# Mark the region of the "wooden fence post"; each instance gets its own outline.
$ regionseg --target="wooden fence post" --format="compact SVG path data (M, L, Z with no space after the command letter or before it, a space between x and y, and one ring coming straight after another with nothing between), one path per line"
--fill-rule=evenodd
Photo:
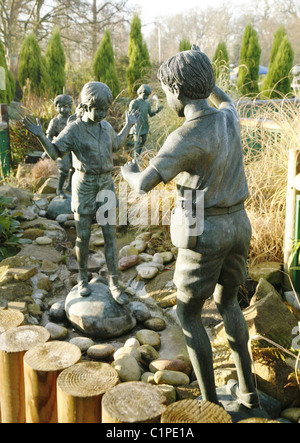
M39 343L43 343L49 340L50 336L49 332L45 328L38 326L21 326L10 330L0 335L0 375L1 383L0 387L1 407L1 417L3 423L25 423L25 404L24 381L23 359L25 352Z
M187 400L183 400L173 403L167 407L161 418L161 423L217 423L215 424L224 423L232 423L231 416L220 406L216 404L205 401L200 402L195 399L193 400L189 399Z
M101 400L105 392L117 385L119 381L118 373L112 366L106 363L92 362L82 362L62 371L57 380L57 396L58 418L58 423L101 423Z
M78 363L81 359L81 350L76 346L67 342L54 341L39 345L29 350L24 356L25 401L26 405L26 423L57 423L57 377L63 370Z

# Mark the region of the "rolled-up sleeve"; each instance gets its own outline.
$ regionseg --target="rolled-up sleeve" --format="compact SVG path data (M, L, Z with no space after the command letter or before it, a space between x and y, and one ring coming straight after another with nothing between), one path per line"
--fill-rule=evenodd
M61 154L61 157L63 157L74 150L74 148L76 141L76 125L72 124L68 125L64 128L64 129L58 136L54 138L52 142L57 148Z

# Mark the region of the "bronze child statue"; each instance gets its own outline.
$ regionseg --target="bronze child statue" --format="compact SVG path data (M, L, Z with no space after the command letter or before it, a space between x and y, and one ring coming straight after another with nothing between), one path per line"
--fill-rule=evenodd
M46 135L52 143L53 138L58 136L66 126L70 117L73 104L73 99L69 95L63 94L64 95L59 95L54 99L54 104L58 112L58 114L55 118L51 120L47 130ZM74 171L72 164L72 154L68 154L63 158L57 158L57 164L59 171L59 181L58 186L57 193L61 198L65 198L66 196L63 190L63 187L66 180L68 177L68 182L67 191L71 192L71 186L72 178Z
M69 124L52 142L44 135L39 119L35 125L29 118L24 118L24 124L28 130L37 136L48 155L53 159L67 155L72 152L75 171L72 186L72 209L75 219L77 235L76 243L77 257L79 265L79 272L78 291L81 296L86 297L91 294L91 288L88 283L88 272L87 274L89 245L92 221L99 207L97 196L102 190L109 190L115 194L114 184L111 173L113 166L112 154L122 147L125 142L131 128L137 121L137 116L134 112L126 113L126 124L118 135L109 123L104 120L113 101L112 93L108 86L100 82L90 82L84 86L81 95L81 107L84 111L82 116ZM109 276L109 285L111 294L117 303L123 305L128 303L128 298L121 290L118 283L118 260L116 245L116 226L110 223L102 226L106 262Z
M189 206L194 210L197 203L195 194L200 191L204 194L204 231L192 239L174 236L174 244L179 247L174 280L177 287L177 313L183 329L188 350L201 391L203 400L218 403L214 376L212 351L210 341L202 322L201 313L205 301L213 295L217 307L223 318L226 331L237 369L239 382L231 388L241 404L250 407L257 407L259 403L251 367L251 361L248 350L249 331L238 301L239 286L246 280L247 272L246 266L252 232L250 223L243 205L248 196L248 189L243 162L243 154L240 135L239 117L231 98L216 86L211 62L205 54L193 48L192 50L179 53L167 61L160 67L158 75L169 105L180 117L185 117L185 123L178 129L170 134L160 151L145 170L141 172L136 161L126 164L122 169L123 177L136 192L149 192L161 182L168 183L177 176L179 207L183 212ZM188 190L193 197L191 203L184 197ZM213 102L216 108L209 106L208 97ZM171 223L171 233L174 228Z
M131 131L133 133L134 143L134 157L137 158L141 155L142 149L146 142L149 131L149 121L148 116L152 117L159 113L162 108L158 106L158 101L157 104L157 109L154 111L151 110L151 105L148 100L148 99L151 94L151 89L149 85L144 84L139 87L137 93L138 97L130 103L129 108L130 111L135 110L139 111L139 118L137 122L133 127Z

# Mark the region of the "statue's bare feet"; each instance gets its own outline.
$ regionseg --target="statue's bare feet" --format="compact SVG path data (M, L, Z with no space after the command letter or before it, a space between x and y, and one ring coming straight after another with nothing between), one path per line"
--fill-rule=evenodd
M111 287L110 285L110 291L112 296L116 302L120 305L127 305L129 302L127 295L121 290L119 286L112 285Z
M82 297L88 297L91 293L91 289L87 282L83 280L78 283L78 294Z

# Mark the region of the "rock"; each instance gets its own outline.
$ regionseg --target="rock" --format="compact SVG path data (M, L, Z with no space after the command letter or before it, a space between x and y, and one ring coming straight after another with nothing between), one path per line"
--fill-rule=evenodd
M18 255L18 256L27 257L33 257L39 261L48 260L54 263L61 263L62 259L62 255L53 247L51 246L29 245L24 245Z
M176 390L174 386L169 385L165 384L159 384L158 386L160 390L161 390L167 401L166 404L169 405L175 402L177 398Z
M181 372L175 371L166 370L162 371L157 371L154 376L154 380L156 384L166 384L174 386L186 385L190 383L190 381L189 377L185 374Z
M75 328L79 329L84 335L105 339L119 337L133 329L136 325L136 320L129 308L125 306L121 306L116 303L111 296L109 289L103 282L94 279L89 284L92 291L91 296L84 298L78 295L78 286L74 287L67 297L65 307L68 318Z
M124 258L122 257L127 257L135 255L139 255L138 249L133 246L129 245L127 245L120 249L119 254L119 259Z
M53 177L49 177L44 183L38 190L38 194L44 195L45 194L56 194L57 189L58 185L58 179Z
M22 238L26 239L35 240L38 238L43 236L45 231L41 229L35 228L31 228L26 230L23 232Z
M171 294L164 297L158 302L158 306L164 309L167 308L175 306L177 303L177 292L175 292Z
M66 318L65 306L65 302L64 300L60 300L62 301L55 302L51 307L49 311L49 315L53 320L60 321L64 321Z
M42 315L41 307L37 304L36 303L32 304L29 304L28 307L28 313L34 317L36 317L40 318Z
M151 316L151 314L148 308L144 303L140 302L132 302L128 305L132 312L138 322L142 323L149 319Z
M129 244L132 246L136 248L139 253L141 253L145 251L147 247L147 243L143 240L141 239L137 239Z
M130 347L120 347L114 354L114 359L116 360L120 357L124 355L130 355L134 357L138 362L141 361L141 355L140 351L136 348Z
M185 372L186 368L186 366L183 360L178 360L162 359L158 359L153 361L149 364L149 370L154 373L158 371L162 371L167 370L174 371Z
M107 359L111 357L115 351L115 348L110 344L97 344L99 345L94 345L88 348L87 353L88 356L96 360L103 360Z
M159 334L154 331L144 329L137 332L136 335L137 340L141 343L141 345L147 344L152 346L153 348L157 350L160 348L161 344L161 339L159 335Z
M46 217L52 219L52 220L56 220L59 215L64 214L70 214L72 213L71 206L71 197L69 196L65 197L67 198L62 199L58 196L59 197L56 197L51 201L49 205L46 213ZM47 187L47 182L43 185Z
M41 271L46 274L53 274L58 270L58 266L57 263L53 263L52 261L48 260L43 260L42 262Z
M270 283L274 285L278 285L282 283L283 276L282 269L282 264L275 262L264 262L254 266L249 269L249 277L253 280L257 282L262 278L266 280Z
M19 283L13 283L5 285L1 284L1 293L3 290L3 294L5 294L5 297L7 301L20 300L24 299L25 297L30 296L33 294L33 289L32 285L27 283L28 282L21 282Z
M160 255L161 255L163 259L163 263L166 264L170 262L174 259L174 256L172 252L170 251L164 251L166 252L161 252Z
M201 392L198 383L194 384L193 384L178 386L177 385L175 389L176 391L176 395L177 401L188 399L197 399L201 394Z
M141 379L142 382L153 384L156 384L154 380L154 373L150 372L146 372L142 374Z
M149 262L148 263L153 261L153 256L149 254L145 253L140 253L139 256L140 261L143 262L147 262L145 263Z
M36 239L36 243L39 245L51 245L53 240L48 237L44 236L45 237L40 237Z
M155 360L159 358L159 355L155 348L153 346L146 344L144 345L143 345L138 348L136 348L140 351L141 357L142 362L147 366L151 363L151 361Z
M174 274L174 270L167 270L155 276L156 278L146 282L145 288L149 298L153 299L156 301L160 301L165 297L169 295L174 294L174 288L169 287L170 281L173 281Z
M144 322L144 326L145 328L150 329L154 331L161 331L165 329L166 327L166 321L161 318L157 317L153 317L151 318L150 318Z
M113 366L118 373L119 377L122 382L137 381L139 381L141 377L141 370L136 360L133 356L129 355L122 355L115 361Z
M45 327L49 331L51 340L64 340L68 335L68 329L62 326L58 325L54 323L48 322Z
M134 255L132 256L124 257L120 259L118 264L119 270L123 271L134 266L138 264L139 260L139 256L138 255Z
M37 288L43 290L47 292L51 291L52 287L52 283L49 277L44 276L46 277L42 277L37 283Z
M138 271L138 274L142 279L147 280L153 279L158 273L159 272L157 268L152 266L146 266L142 268L141 267Z
M7 308L11 310L14 309L19 311L23 313L24 315L27 311L27 303L24 301L12 301L7 303Z
M151 238L151 233L149 232L145 232L138 234L136 237L137 240L143 240L145 242L149 241Z
M298 423L300 418L300 408L290 408L282 411L280 415L281 418L284 418L288 420L293 423Z
M13 209L18 208L19 211L22 208L26 208L30 206L32 202L33 196L34 195L30 192L20 188L13 187L9 185L1 185L0 190L0 196L10 198L12 198L12 202L9 206L10 209Z
M155 255L154 253L153 260L153 261L159 263L159 264L163 264L164 263L162 255L160 253L156 253Z
M281 301L282 301L282 297L281 296L276 290L273 285L263 278L261 278L258 283L255 293L250 302L251 307L253 305L271 293L272 293Z
M131 347L136 348L140 347L140 344L138 340L134 337L129 339L125 342L124 347Z
M81 352L85 352L91 347L95 345L94 341L92 339L85 337L75 337L70 340L70 343L75 345L80 348Z
M27 281L38 272L37 267L37 262L29 258L14 256L15 257L10 257L1 261L0 266L0 284L3 285L14 282L25 282Z

